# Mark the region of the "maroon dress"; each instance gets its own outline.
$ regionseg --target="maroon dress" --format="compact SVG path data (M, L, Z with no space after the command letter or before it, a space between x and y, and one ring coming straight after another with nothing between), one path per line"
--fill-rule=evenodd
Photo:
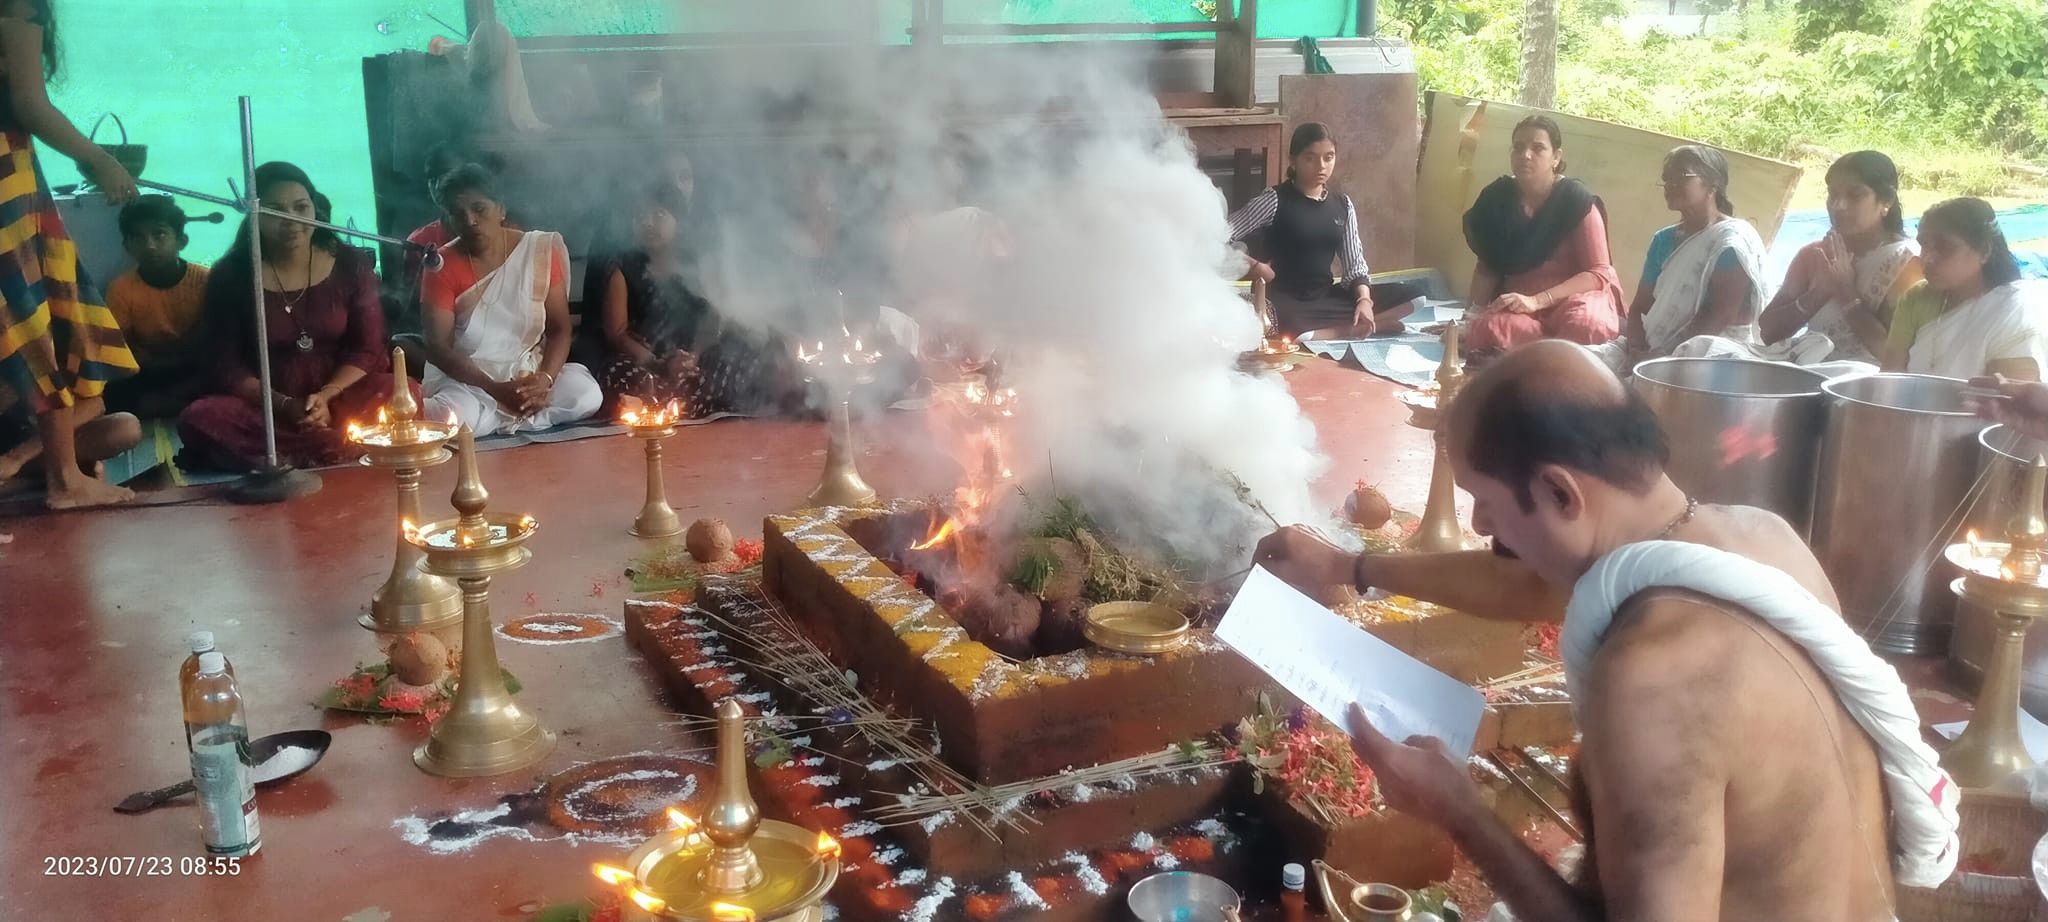
M361 368L367 375L329 402L331 422L326 428L301 428L278 416L276 437L280 463L304 467L339 463L359 454L346 444L345 431L349 421L374 421L378 406L390 399L391 369L373 254L366 250L343 247L328 277L301 292L264 292L273 391L300 400L326 386L339 366ZM220 333L215 345L219 393L193 402L179 418L179 433L188 451L206 465L244 471L266 463L261 408L233 393L238 386L257 375L248 271L214 271L207 288L207 311Z

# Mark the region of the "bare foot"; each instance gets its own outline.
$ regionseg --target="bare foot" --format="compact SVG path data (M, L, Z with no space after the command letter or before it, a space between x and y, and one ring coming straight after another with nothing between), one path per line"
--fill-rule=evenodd
M62 483L53 481L46 496L46 505L53 510L63 510L115 505L131 501L135 495L133 491L95 478L81 476Z
M19 473L21 469L33 456L18 456L13 452L0 454L0 484L12 479Z

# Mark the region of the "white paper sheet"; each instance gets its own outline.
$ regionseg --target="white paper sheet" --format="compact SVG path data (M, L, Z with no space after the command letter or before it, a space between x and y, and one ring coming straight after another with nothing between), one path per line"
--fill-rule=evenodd
M1216 635L1341 729L1348 726L1348 706L1358 702L1377 731L1398 742L1415 735L1437 737L1460 765L1469 757L1484 707L1480 692L1411 657L1297 591L1261 567L1253 569L1217 629Z

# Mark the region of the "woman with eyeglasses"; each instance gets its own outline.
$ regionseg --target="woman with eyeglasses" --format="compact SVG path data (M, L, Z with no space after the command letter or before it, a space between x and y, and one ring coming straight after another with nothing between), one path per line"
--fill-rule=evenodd
M2048 295L2038 282L2021 281L2021 272L1996 221L1994 208L1979 198L1957 198L1940 203L1925 211L1917 230L1926 280L1904 294L1893 316L1884 364L1886 370L1960 378L1994 375L2016 380L2039 381L2048 362Z
M1676 147L1664 160L1661 183L1667 207L1679 214L1679 222L1657 232L1651 239L1641 280L1626 321L1625 337L1599 349L1617 371L1626 371L1642 360L1671 354L1679 345L1697 336L1720 336L1749 347L1757 344L1756 317L1769 296L1762 269L1766 247L1752 224L1735 217L1727 194L1729 175L1726 159L1719 151L1698 144Z

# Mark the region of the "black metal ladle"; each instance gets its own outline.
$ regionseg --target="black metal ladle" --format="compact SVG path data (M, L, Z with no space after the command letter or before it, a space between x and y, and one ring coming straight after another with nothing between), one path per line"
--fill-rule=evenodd
M331 733L320 730L297 730L274 734L253 740L248 745L248 756L255 786L263 787L273 785L302 773L320 761L332 741ZM114 807L114 811L126 814L138 814L150 811L180 797L194 792L196 786L190 778L171 786L130 795ZM281 764L266 773L266 766L287 747L312 750L312 757L303 763L292 768Z

